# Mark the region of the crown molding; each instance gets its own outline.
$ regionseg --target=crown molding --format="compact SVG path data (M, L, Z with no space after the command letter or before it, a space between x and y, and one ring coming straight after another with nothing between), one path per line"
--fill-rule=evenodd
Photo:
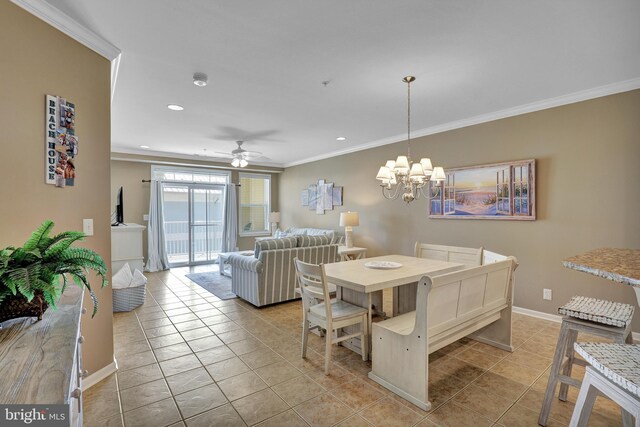
M524 114L543 110L579 102L633 90L640 89L640 78L637 78L601 86L523 105L446 123L423 129L412 131L412 139L444 132ZM285 168L304 164L390 144L400 142L406 139L405 135L396 135L346 149L323 154L284 164Z
M204 169L209 169L224 170L246 172L254 172L278 174L282 173L284 169L271 166L252 164L244 168L235 168L229 165L221 164L208 164L188 162L189 158L187 157L182 158L180 157L167 158L167 160L125 157L128 154L132 154L134 153L120 152L112 152L110 160L113 161L118 161L147 164L158 165L177 166L192 167ZM251 166L260 166L265 169L256 168ZM188 160L185 162L181 162L176 160ZM207 161L202 159L196 159L200 161ZM124 157L118 155L124 155Z
M102 56L111 62L111 101L113 99L121 56L121 50L108 41L50 4L43 0L10 0L16 5L52 26L73 39Z
M45 1L43 0L10 0L15 4L77 41L111 61L119 57L121 51L115 46L91 30L87 28Z

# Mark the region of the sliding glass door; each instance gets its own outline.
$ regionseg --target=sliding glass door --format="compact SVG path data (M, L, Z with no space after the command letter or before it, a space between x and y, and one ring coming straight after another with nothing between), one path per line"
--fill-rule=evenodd
M224 225L224 214L225 186L220 184L204 184L163 182L163 201L165 238L169 260L172 266L209 263L217 259L217 255L221 250Z

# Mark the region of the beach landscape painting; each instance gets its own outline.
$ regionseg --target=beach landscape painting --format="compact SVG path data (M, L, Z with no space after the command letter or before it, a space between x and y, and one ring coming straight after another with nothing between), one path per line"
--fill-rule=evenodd
M461 168L446 169L446 180L439 184L431 184L429 192L429 215L433 218L535 220L535 159Z

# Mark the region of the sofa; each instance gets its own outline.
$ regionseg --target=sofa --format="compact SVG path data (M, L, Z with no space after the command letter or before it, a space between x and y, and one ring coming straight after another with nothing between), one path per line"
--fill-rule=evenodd
M256 241L254 256L230 255L228 262L232 270L232 293L258 307L299 298L295 293L296 285L295 267L293 261L296 257L304 262L317 264L324 263L332 263L338 261L338 244L334 241L336 237L327 235L298 235L289 237Z
M340 245L342 245L344 241L344 236L338 234L335 230L305 227L291 227L284 230L276 230L274 234L274 238L278 238L298 236L302 235L311 236L320 236L325 235L330 237L332 243L337 243Z

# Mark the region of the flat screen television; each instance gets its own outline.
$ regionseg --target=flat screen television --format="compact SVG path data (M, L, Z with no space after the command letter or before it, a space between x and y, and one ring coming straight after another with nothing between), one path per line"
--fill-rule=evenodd
M118 190L116 209L116 219L113 225L115 225L124 224L123 203L123 187L120 187L119 192Z

